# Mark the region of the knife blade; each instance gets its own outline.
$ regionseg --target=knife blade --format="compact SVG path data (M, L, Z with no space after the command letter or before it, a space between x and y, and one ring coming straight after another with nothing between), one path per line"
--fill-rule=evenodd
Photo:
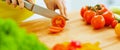
M58 15L61 15L51 10L47 9L35 4L32 4L26 1L24 1L25 7L27 9L35 13L36 14L44 16L48 18L52 18Z
M24 1L24 4L25 8L31 11L36 14L41 15L48 18L52 18L58 15L60 15L61 17L61 15L53 11L42 7L36 4L32 4L26 1ZM67 21L68 19L67 18L63 16ZM1 0L4 1L6 0Z

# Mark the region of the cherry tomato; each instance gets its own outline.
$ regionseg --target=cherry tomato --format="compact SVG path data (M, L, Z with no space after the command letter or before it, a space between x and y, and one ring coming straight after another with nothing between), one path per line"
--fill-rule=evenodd
M82 17L85 18L83 16L86 10L87 11L88 10L88 6L85 6L81 8L80 12Z
M109 10L103 5L105 4L97 4L96 6L97 10L97 14L101 15L102 14L107 11Z
M111 23L111 27L114 28L115 28L115 26L119 23L117 22L119 21L115 20Z
M105 24L105 20L103 16L101 15L97 15L93 17L91 21L91 25L96 29L98 29L103 28Z
M84 18L88 25L89 24L91 23L91 20L96 14L94 11L90 10L86 11L84 14Z
M105 25L108 26L111 24L115 17L114 16L112 12L108 11L107 11L101 15L104 17L105 21Z
M65 26L66 22L64 18L65 17L59 16L55 16L52 20L52 26L60 27L63 28Z
M66 47L62 44L57 44L51 49L54 50L66 50Z

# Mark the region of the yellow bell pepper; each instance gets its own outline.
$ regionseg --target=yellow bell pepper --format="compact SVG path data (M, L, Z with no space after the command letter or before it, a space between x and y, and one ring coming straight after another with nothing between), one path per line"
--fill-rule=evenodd
M26 19L27 18L28 18L32 15L34 14L30 11L26 9L25 8L21 9L17 6L18 7L14 8L13 5L7 5L4 1L0 0L0 18L5 18L3 19L10 18L11 18L17 22L20 22Z

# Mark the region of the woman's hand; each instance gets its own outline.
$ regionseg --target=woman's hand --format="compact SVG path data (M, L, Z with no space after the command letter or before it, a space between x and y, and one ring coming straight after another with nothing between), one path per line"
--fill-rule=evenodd
M18 4L20 8L24 8L24 0L6 0L7 5L8 4L12 4L15 8ZM29 2L33 4L33 0L26 0Z
M48 9L55 11L57 9L59 9L62 16L63 15L65 18L66 16L66 9L65 5L64 0L44 0L45 3Z

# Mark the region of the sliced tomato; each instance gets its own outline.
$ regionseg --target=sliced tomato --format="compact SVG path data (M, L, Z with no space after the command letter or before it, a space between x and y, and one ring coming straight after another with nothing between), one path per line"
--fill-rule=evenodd
M67 21L63 18L65 17L59 16L55 16L52 20L52 26L60 27L63 28L65 26L66 22Z
M50 29L62 30L63 30L63 28L54 26L51 26Z
M53 26L49 28L49 31L52 33L57 33L62 31L64 29L60 27L58 27Z

